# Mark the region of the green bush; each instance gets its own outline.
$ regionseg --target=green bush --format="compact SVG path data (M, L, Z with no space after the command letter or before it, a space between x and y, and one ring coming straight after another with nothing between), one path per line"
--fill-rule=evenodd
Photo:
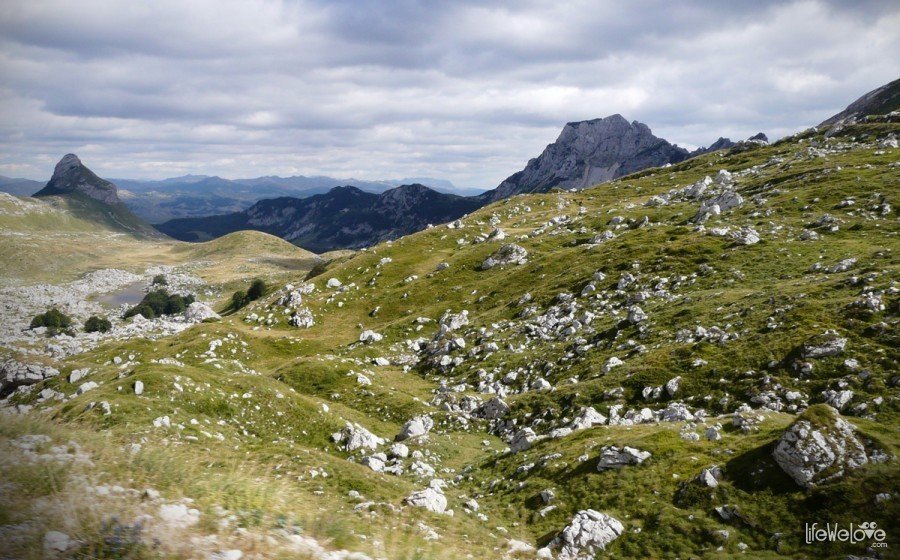
M46 327L49 329L64 329L70 327L72 323L71 319L56 308L52 308L46 312L38 315L33 318L30 325L31 329L42 327Z
M152 281L152 285L166 286L168 283L164 275L163 274L159 274L155 276L154 277Z
M111 323L108 319L96 316L92 316L84 323L84 330L89 333L94 332L108 332L112 327Z
M244 306L248 302L247 293L242 290L237 290L239 291L234 292L231 299L231 305L232 309L237 310Z
M258 299L263 296L266 290L266 285L264 281L260 279L255 279L251 284L247 292L247 299L250 301L254 301Z

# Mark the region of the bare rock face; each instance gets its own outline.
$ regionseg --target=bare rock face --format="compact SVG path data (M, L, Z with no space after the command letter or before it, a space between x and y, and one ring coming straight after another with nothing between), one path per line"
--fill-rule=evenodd
M42 196L63 195L78 192L96 200L111 205L117 205L121 204L115 185L99 177L86 167L75 154L66 154L58 163L50 180L42 190L35 194L35 196Z
M553 188L582 189L644 169L679 162L690 157L687 151L653 135L648 126L636 121L630 123L618 113L609 117L566 124L556 142L549 145L539 157L529 161L525 169L509 177L496 189L486 194L492 201L523 193L546 192Z
M604 549L624 532L624 527L620 521L606 514L590 509L578 512L567 527L551 541L550 548L559 549L557 559L562 560L589 560L594 558L597 552Z
M809 408L788 428L779 440L773 453L773 457L782 469L802 487L808 488L841 478L850 471L858 468L872 461L880 461L886 458L882 453L874 453L870 456L862 440L856 435L854 426L842 418L835 409L827 405L821 404Z

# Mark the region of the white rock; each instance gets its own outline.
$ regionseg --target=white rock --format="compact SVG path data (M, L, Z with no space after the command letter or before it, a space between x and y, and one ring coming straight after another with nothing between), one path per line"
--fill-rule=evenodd
M200 514L199 510L193 508L189 508L183 504L165 504L159 507L158 517L166 524L182 528L189 527L195 525L199 522Z
M81 395L91 390L95 389L100 386L95 382L89 381L80 385L76 391L76 395Z
M359 337L359 341L368 344L376 343L383 339L383 335L380 334L371 330L364 330Z
M46 555L52 555L66 551L77 543L70 538L67 534L57 531L49 531L44 535L43 542L43 549Z
M420 507L436 513L445 513L447 506L447 500L440 488L435 488L431 486L422 490L416 491L409 495L404 501L407 504L416 507Z
M549 548L558 549L558 560L592 560L598 551L604 550L607 546L624 532L624 527L620 521L606 514L590 509L578 512L567 527L551 541Z
M192 302L184 312L184 318L189 321L194 322L200 322L208 320L215 320L220 319L220 316L207 305L200 302Z
M397 441L401 441L426 434L433 428L434 422L432 418L426 415L422 415L414 418L406 422L402 427L395 439Z

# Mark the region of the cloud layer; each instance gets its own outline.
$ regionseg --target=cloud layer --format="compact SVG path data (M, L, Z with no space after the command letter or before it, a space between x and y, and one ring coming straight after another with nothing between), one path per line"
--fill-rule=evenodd
M618 114L647 123L656 134L687 147L709 144L721 135L741 139L761 130L775 138L820 122L866 91L898 77L900 45L900 5L895 2L577 2L499 2L158 0L151 2L9 0L0 4L0 174L47 179L60 155L73 151L103 176L161 178L190 172L235 177L302 174L368 178L428 176L450 179L460 186L491 188L552 142L565 122Z

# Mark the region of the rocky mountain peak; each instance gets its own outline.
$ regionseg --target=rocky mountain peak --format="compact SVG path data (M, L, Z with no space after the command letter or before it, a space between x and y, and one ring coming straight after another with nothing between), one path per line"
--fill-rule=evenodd
M77 155L71 153L66 155L56 164L53 175L47 185L34 196L44 196L63 195L79 193L109 205L120 205L122 201L118 198L117 189L114 184L99 177L83 164Z
M548 146L539 157L529 161L525 169L509 177L496 189L485 194L490 200L496 200L517 194L532 192L545 192L553 188L580 189L604 182L650 167L680 162L690 156L687 151L653 135L649 127L637 121L630 122L618 113L604 118L567 123L556 141Z

